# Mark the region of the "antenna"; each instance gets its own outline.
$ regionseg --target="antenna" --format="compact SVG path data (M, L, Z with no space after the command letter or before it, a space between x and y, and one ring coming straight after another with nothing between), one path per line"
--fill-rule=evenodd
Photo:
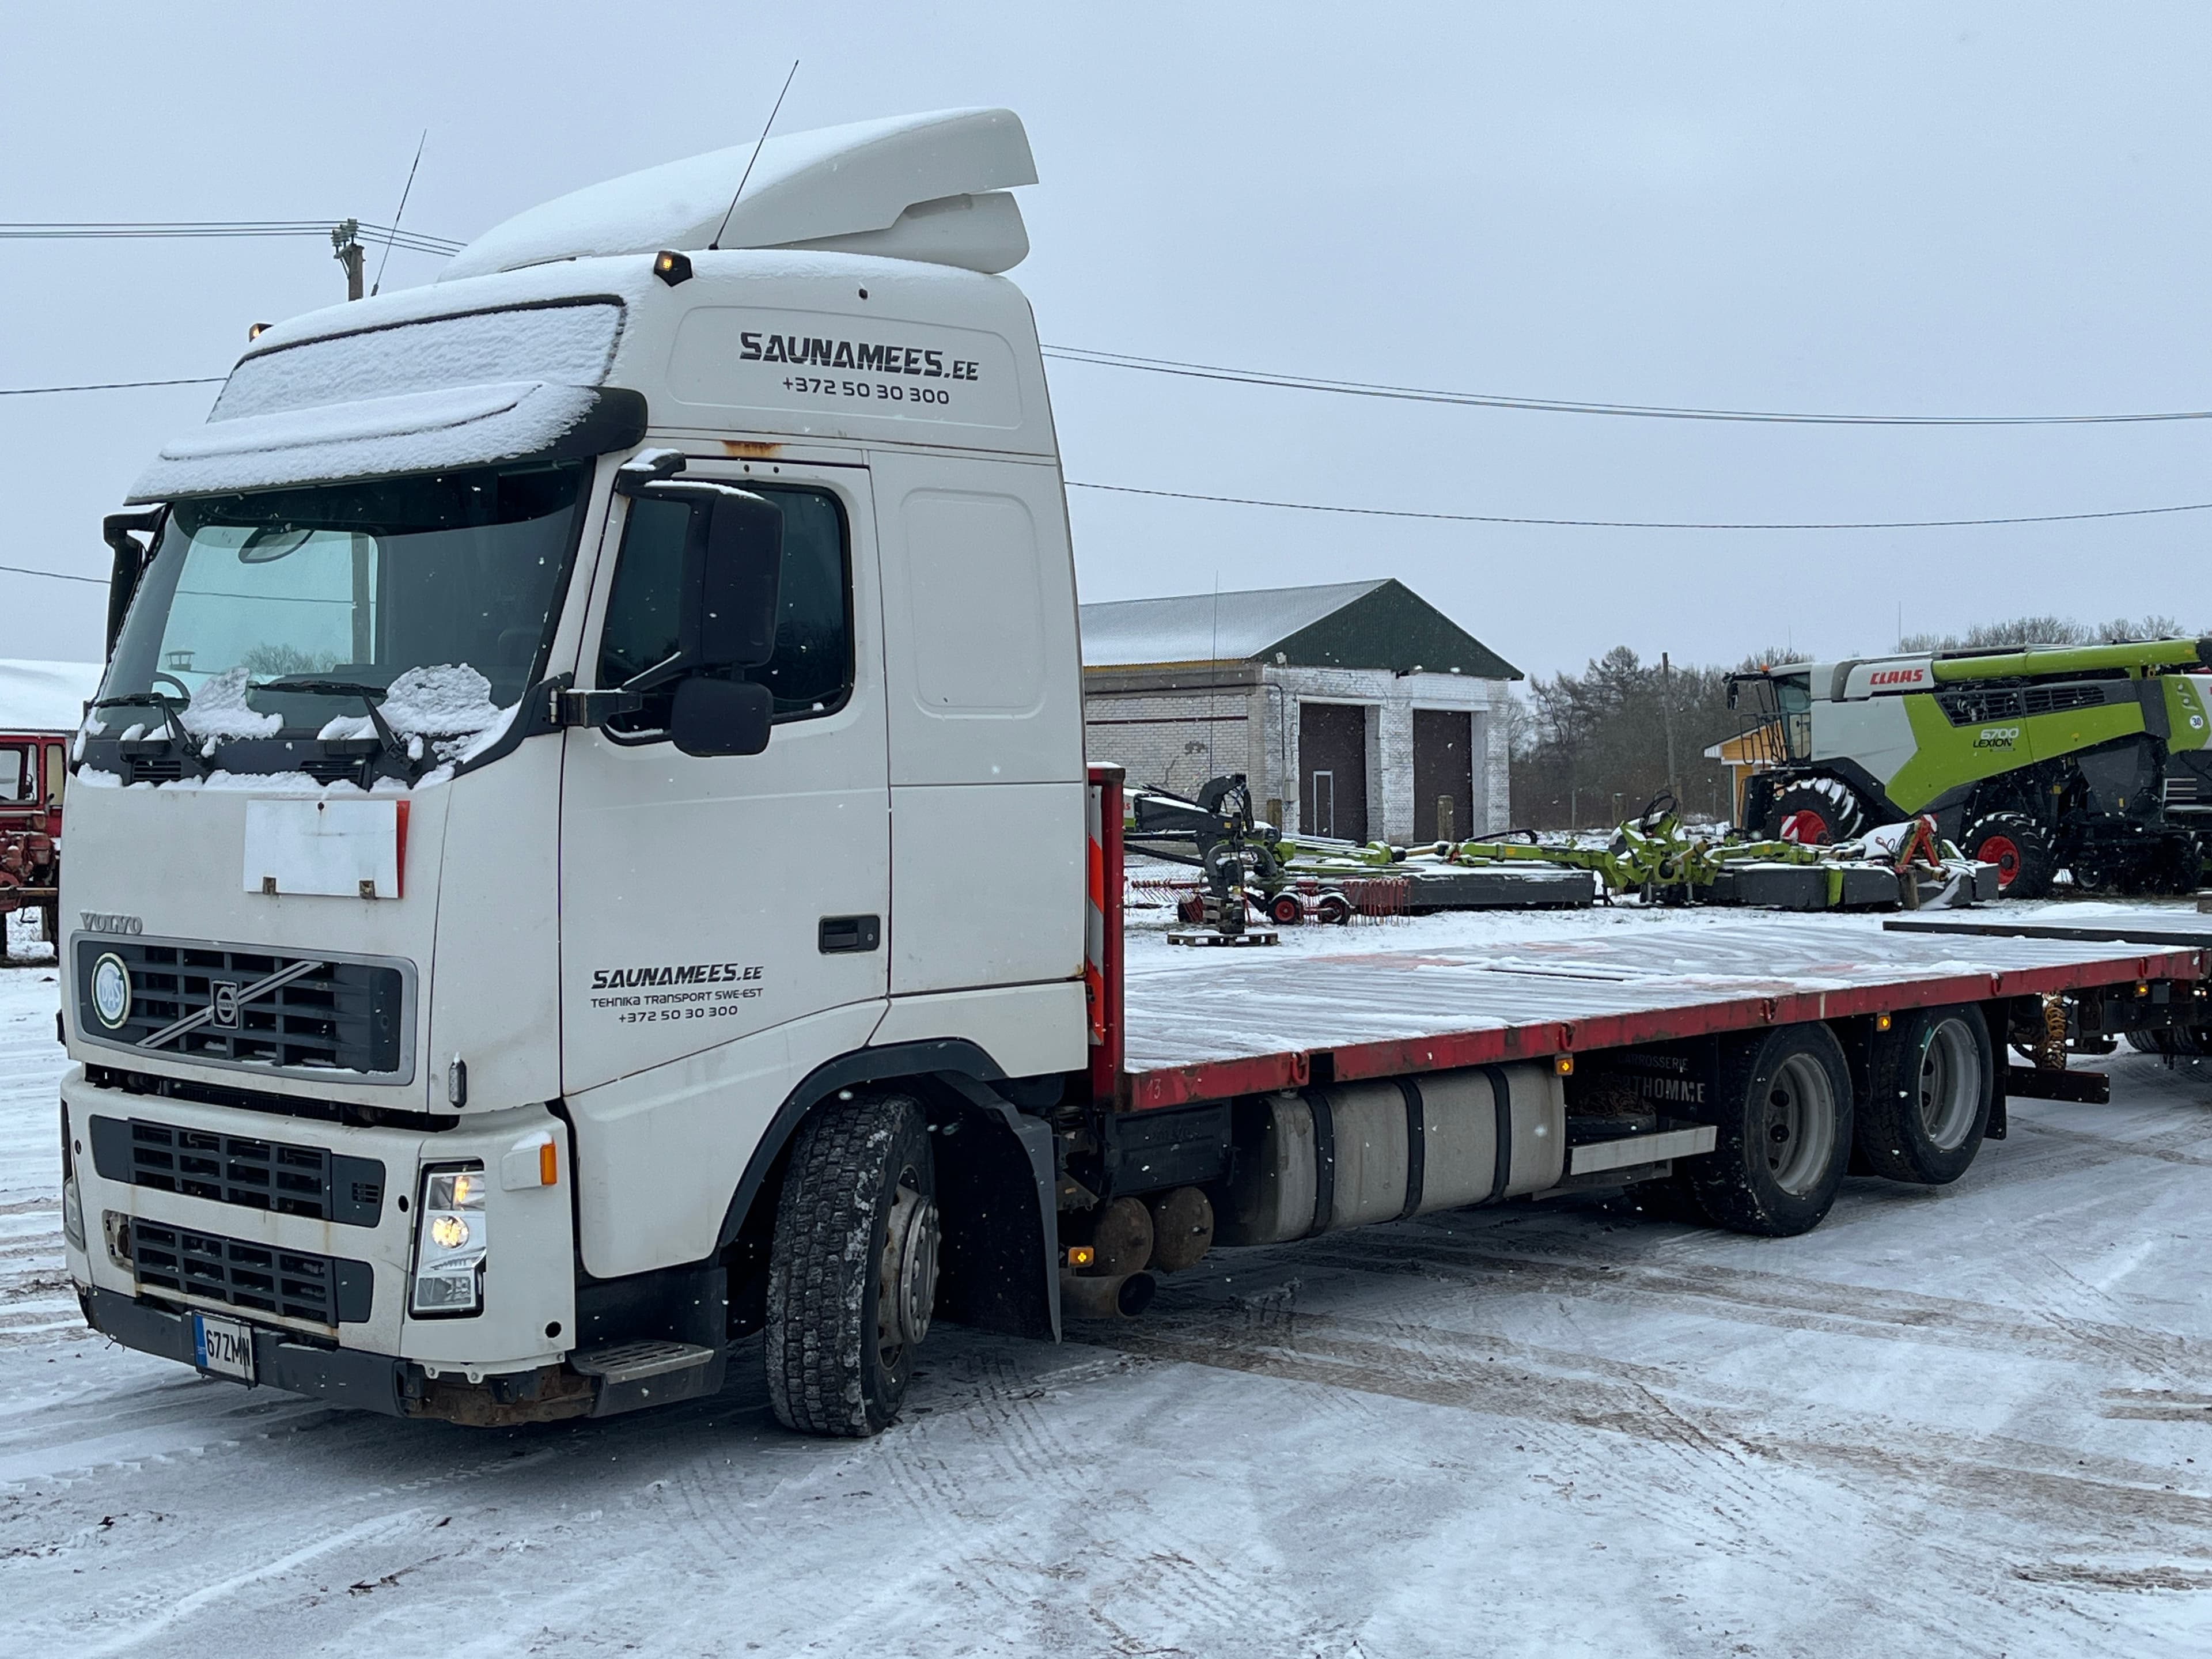
M427 128L421 137L391 228L392 234L386 239L375 281L371 289L371 297L374 297L380 289L381 277L387 264L393 241L397 239L401 222L427 138Z
M718 250L720 237L725 231L758 156L795 75L800 60L795 59L764 125L723 220L708 246L710 250Z

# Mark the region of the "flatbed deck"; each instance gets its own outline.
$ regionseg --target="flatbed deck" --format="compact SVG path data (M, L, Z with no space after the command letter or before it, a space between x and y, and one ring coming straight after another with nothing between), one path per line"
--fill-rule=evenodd
M1124 989L1121 1106L1143 1110L1328 1081L1348 1081L1662 1042L1727 1031L2146 980L2197 981L2207 972L2206 939L2152 944L2017 935L2018 930L1878 931L1861 922L1808 918L1790 922L1629 929L1465 947L1324 955L1195 953L1189 962L1130 976Z
M2002 908L1992 912L1972 910L1939 915L1893 918L1884 923L1887 930L1898 933L2116 944L2136 943L2172 947L2212 948L2212 914L2166 908L2132 909L2122 906L2082 906L2081 913L2069 915L2070 906L2055 907L2024 916L2008 916Z

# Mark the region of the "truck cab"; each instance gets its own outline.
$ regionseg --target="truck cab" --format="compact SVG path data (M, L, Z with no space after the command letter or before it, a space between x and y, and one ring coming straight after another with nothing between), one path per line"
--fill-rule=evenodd
M391 1413L483 1423L617 1411L715 1389L735 1340L766 1328L777 1409L797 1427L865 1433L889 1420L931 1311L1045 1335L1058 1328L1048 1136L1031 1108L1083 1085L1092 1033L1085 978L1085 790L1073 564L1053 418L1029 303L1003 273L1028 247L1012 189L1035 181L1026 137L1011 112L973 109L871 123L722 151L587 189L493 228L431 286L307 315L257 337L203 426L163 447L116 520L118 623L101 692L72 742L63 1116L70 1270L97 1329L209 1370ZM863 1264L834 1232L855 1179L880 1186Z

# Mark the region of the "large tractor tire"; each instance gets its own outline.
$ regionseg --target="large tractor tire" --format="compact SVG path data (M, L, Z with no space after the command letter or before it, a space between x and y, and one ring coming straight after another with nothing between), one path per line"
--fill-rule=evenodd
M912 1378L915 1350L927 1331L936 1291L939 1231L930 1139L921 1105L906 1096L887 1095L836 1104L815 1113L797 1131L778 1206L769 1263L764 1358L769 1401L778 1419L788 1428L820 1436L863 1437L878 1433L895 1419Z
M1700 1208L1718 1225L1735 1231L1773 1237L1792 1237L1816 1227L1830 1210L1848 1168L1854 1136L1853 1093L1849 1063L1835 1036L1826 1024L1808 1022L1732 1040L1722 1056L1715 1086L1718 1134L1713 1152L1684 1163L1686 1182Z
M1967 857L1997 866L2000 896L2023 899L2042 897L2049 892L2057 868L2055 846L2048 831L2025 814L2001 811L1984 815L1969 826L1960 843Z
M1856 1104L1856 1148L1869 1173L1911 1184L1940 1185L1956 1181L1971 1164L1984 1137L1994 1097L1995 1056L1987 1025L1978 1007L1966 1005L1917 1010L1898 1016L1889 1031L1875 1033L1869 1048L1866 1097Z
M1791 839L1806 845L1833 844L1854 839L1865 826L1868 816L1863 804L1854 792L1836 779L1820 778L1793 784L1778 793L1769 811L1764 830L1768 839Z

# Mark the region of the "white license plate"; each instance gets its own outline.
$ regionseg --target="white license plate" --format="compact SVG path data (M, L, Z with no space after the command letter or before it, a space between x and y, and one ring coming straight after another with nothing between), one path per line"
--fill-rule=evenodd
M195 1364L207 1371L252 1383L256 1378L251 1327L240 1322L195 1313L192 1317Z

